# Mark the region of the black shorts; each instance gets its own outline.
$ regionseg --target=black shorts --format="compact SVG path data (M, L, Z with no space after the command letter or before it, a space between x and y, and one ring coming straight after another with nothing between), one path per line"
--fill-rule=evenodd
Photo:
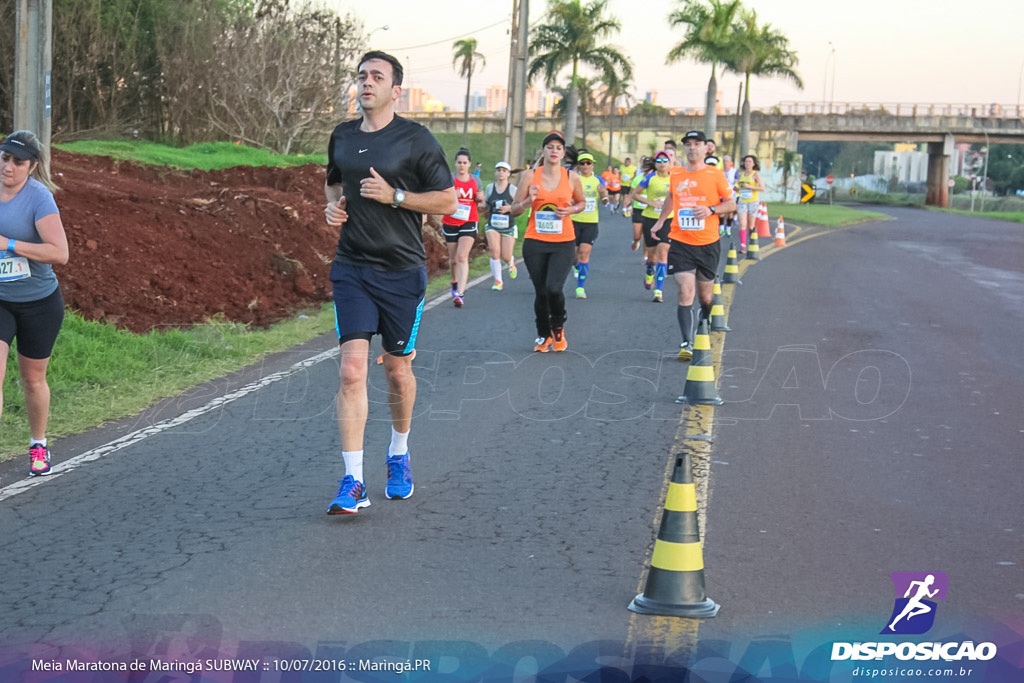
M10 346L13 340L17 337L19 355L35 360L42 360L50 357L64 317L64 301L59 286L54 292L42 299L30 302L11 302L0 300L0 341L6 342Z
M671 244L667 261L669 274L696 271L696 277L698 281L715 281L721 253L720 241L716 241L710 244L696 246L673 240Z
M652 236L651 231L658 218L651 218L642 216L640 220L644 242L646 248L653 248L660 244L670 244L669 233L671 228L670 223L671 219L666 219L657 237Z
M409 355L414 349L425 300L427 275L425 266L405 271L384 271L365 266L334 262L330 272L333 289L336 329L340 343L355 339L370 339L374 333L382 335L382 345L385 352L396 355Z
M442 233L446 243L457 243L461 237L469 237L475 239L477 234L477 222L467 222L459 225L454 225L442 224Z
M598 236L598 223L584 223L573 221L574 229L576 234L575 243L578 246L582 244L594 245Z

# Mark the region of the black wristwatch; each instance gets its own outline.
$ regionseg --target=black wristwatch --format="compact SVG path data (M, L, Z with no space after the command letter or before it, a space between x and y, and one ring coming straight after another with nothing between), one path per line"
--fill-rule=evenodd
M406 198L404 191L401 189L396 188L394 191L393 202L391 203L391 207L396 208L400 207Z
M710 205L709 210L712 215L716 215L717 214L716 207Z

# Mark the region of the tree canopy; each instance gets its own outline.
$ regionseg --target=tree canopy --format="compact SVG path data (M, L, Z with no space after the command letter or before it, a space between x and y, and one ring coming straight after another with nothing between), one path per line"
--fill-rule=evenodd
M288 0L53 0L52 119L54 140L94 137L133 137L181 143L233 138L280 152L294 152L318 142L342 114L357 59L365 44L365 30L355 19L311 6L291 8ZM0 123L5 131L12 128L15 30L0 31L0 58L7 68L0 68ZM8 28L15 25L15 0L0 0L0 18Z

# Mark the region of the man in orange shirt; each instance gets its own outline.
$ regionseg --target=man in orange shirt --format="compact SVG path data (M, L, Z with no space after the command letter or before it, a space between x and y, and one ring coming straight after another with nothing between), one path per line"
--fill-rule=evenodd
M683 340L678 355L678 360L687 361L692 357L693 319L693 306L695 294L699 296L701 307L701 318L709 318L713 299L713 288L720 258L719 227L718 213L728 213L736 210L736 203L730 186L721 170L705 164L707 141L703 131L689 131L683 139L686 161L684 166L673 168L669 176L670 191L662 207L660 215L651 232L656 235L663 228L668 216L673 215L669 231L670 245L667 271L673 275L679 289L677 317Z

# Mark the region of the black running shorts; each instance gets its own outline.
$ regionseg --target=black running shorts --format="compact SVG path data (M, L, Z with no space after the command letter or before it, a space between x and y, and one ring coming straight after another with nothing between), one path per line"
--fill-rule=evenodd
M668 265L668 273L672 274L696 271L696 277L698 281L714 281L716 276L720 257L720 241L716 241L711 244L696 246L672 240L667 261Z
M64 302L59 286L54 292L42 299L30 302L11 302L0 300L0 340L10 345L16 337L18 354L30 359L37 360L49 358L51 354L64 317Z

